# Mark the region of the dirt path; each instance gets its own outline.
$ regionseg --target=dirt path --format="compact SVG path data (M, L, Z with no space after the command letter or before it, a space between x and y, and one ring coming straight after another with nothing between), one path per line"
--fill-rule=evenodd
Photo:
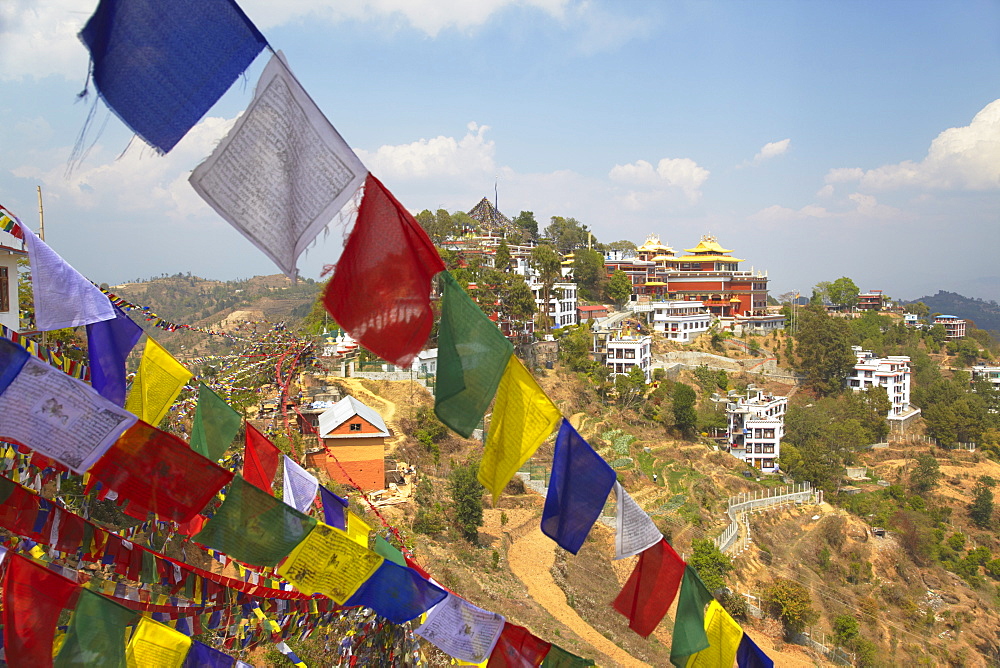
M570 629L595 649L612 659L620 666L647 666L615 645L587 623L566 602L565 594L554 581L550 572L555 560L555 543L537 527L511 545L508 555L509 564L512 571L526 586L532 599L538 603L556 619Z

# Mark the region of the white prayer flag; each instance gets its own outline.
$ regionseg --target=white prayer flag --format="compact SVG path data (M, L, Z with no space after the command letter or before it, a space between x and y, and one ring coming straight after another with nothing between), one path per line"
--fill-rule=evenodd
M426 621L415 632L423 637L451 656L466 662L476 664L486 661L491 654L504 626L505 618L500 614L481 609L453 594L448 593L447 597L428 611Z
M209 205L271 259L293 281L297 275L296 263L299 256L364 183L368 171L293 75L280 52L271 58L256 87L254 99L213 153L194 170L189 180L192 186Z
M81 474L87 471L114 443L124 431L136 422L136 417L103 397L88 385L31 356L26 362L20 373L0 396L0 438L15 440Z
M638 554L658 543L662 538L662 534L653 521L629 495L623 488L620 483L616 482L614 488L617 501L616 518L615 559L621 559Z
M319 485L317 478L311 474L286 455L283 455L284 463L283 492L283 502L294 507L301 512L307 512L315 499Z
M116 318L110 299L97 287L70 265L27 227L22 224L21 228L28 247L34 302L36 330L46 331L95 323Z

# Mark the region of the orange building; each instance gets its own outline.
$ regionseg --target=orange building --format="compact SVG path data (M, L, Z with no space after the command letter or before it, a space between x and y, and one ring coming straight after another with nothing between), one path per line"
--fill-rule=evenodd
M607 261L604 265L609 276L619 268L631 277L633 285L633 299L640 297L654 301L671 301L675 300L700 301L714 316L725 317L755 315L767 315L767 273L741 270L738 265L745 260L730 256L732 250L723 248L714 236L704 235L696 247L685 250L685 255L678 256L671 247L661 243L657 235L650 235L644 244L637 249L635 258Z
M325 469L331 478L342 484L359 486L362 491L385 489L384 441L390 434L384 421L376 411L351 396L347 396L319 416L319 433L324 445L324 451L309 454L312 465Z

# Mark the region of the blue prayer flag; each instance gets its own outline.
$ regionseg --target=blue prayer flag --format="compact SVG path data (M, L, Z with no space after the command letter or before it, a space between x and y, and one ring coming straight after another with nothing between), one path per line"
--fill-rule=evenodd
M0 338L0 395L7 388L20 372L30 356L28 352L22 347L4 338Z
M744 633L737 651L737 664L739 668L773 668L774 664L773 660L767 656L745 632Z
M338 496L321 485L319 486L324 515L324 522L329 525L340 529L346 531L346 519L345 510L348 505L348 499Z
M143 334L142 328L116 306L113 306L116 318L86 325L88 347L91 369L91 385L100 395L119 406L124 407L126 396L126 376L125 363L128 355Z
M567 551L576 554L599 516L616 479L615 472L574 429L565 418L557 435L550 481L541 522L541 530Z
M211 647L197 641L193 641L187 654L184 662L181 668L232 668L237 663L235 659Z
M446 591L422 577L413 569L400 566L386 559L375 572L345 603L345 607L366 606L395 624L402 624L415 618L441 601L447 596Z
M142 139L166 154L205 114L267 45L266 40L233 0L102 0L79 35L90 52L93 79L102 99Z

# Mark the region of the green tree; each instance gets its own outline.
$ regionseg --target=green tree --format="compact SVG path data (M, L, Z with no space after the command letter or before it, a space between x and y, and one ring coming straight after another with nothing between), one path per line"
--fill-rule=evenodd
M549 239L558 252L567 253L576 249L586 247L591 237L591 233L588 227L573 218L566 218L552 215L550 224L544 230L545 237Z
M634 242L627 240L619 240L606 244L606 249L623 252L633 252L637 250L637 246Z
M802 585L792 580L779 578L765 591L764 600L769 612L782 623L786 636L789 640L797 634L802 632L805 628L819 619L819 614L812 606L808 590Z
M538 237L538 224L532 211L521 211L517 217L512 221L516 226L522 230L525 241L535 241Z
M821 309L811 307L803 313L799 332L796 338L796 350L799 356L798 368L806 377L806 386L824 396L837 393L843 388L844 380L853 369L856 359L850 348L849 328L847 322L842 318L831 317Z
M840 307L853 308L857 303L858 295L860 291L852 279L845 277L841 277L831 283L827 291L829 297L832 303Z
M916 314L919 318L924 319L929 315L930 311L929 307L921 301L909 303L904 305L904 311L908 313Z
M619 405L626 407L632 407L642 398L645 386L645 376L642 370L635 364L627 374L619 374L615 376L614 383Z
M536 312L536 304L530 288L522 274L509 273L503 276L498 295L499 302L498 307L502 316L516 323L528 322Z
M851 647L861 631L857 619L850 615L843 614L837 616L833 622L833 628L835 640L839 646L847 647Z
M583 323L565 329L565 334L559 339L559 358L574 371L581 372L591 370L594 364L590 357L592 341L589 323Z
M454 469L449 478L449 489L452 501L452 509L455 521L463 537L473 545L478 545L478 528L483 525L483 511L482 498L484 490L477 477L479 465L478 461L474 461Z
M542 244L535 247L531 254L531 265L538 273L542 288L543 307L539 313L539 326L544 331L548 331L552 326L550 311L550 304L553 286L561 276L561 259L552 246Z
M975 525L982 529L988 529L992 527L992 520L994 508L994 501L991 489L996 482L988 476L982 476L977 482L973 491L973 501L969 504L968 509L970 517Z
M726 587L726 579L729 573L734 569L731 558L720 551L713 540L705 539L694 539L691 544L693 553L687 562L691 566L696 570L709 591L714 593Z
M574 251L573 272L574 279L579 287L581 297L586 300L593 301L599 301L604 297L607 280L604 262L604 257L600 252L584 248L580 248Z
M690 435L695 429L697 425L697 413L695 408L696 396L694 389L683 383L677 382L673 388L672 409L675 427L686 435Z
M625 272L619 269L613 273L608 282L606 290L608 298L612 300L619 308L628 300L632 293L633 286L630 278Z
M506 239L501 239L496 251L494 259L494 265L497 270L502 272L506 272L510 271L511 257Z
M924 494L934 489L940 479L941 475L939 464L936 458L931 453L925 453L917 456L917 465L911 472L909 478L909 483L912 490L919 494Z

